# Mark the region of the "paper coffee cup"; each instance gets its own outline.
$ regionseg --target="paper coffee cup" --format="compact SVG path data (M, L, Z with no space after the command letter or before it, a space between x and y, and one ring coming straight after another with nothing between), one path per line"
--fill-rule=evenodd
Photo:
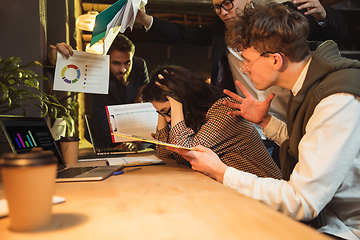
M66 165L70 165L78 163L79 142L80 139L77 137L61 137L60 142L61 149L62 155Z
M8 204L10 221L10 229L14 231L29 231L36 230L45 226L50 223L52 214L52 199L54 191L57 166L57 161L52 151L41 151L22 154L8 153L1 156L0 163L1 173L5 196Z

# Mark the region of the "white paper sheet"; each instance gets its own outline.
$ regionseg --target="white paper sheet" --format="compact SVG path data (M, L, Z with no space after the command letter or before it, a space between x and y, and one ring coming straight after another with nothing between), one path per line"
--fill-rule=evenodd
M108 55L103 56L98 54L90 53L79 51L74 50L74 55L67 59L58 53L56 65L55 69L54 84L54 90L62 91L79 92L102 94L108 94L109 82L109 64L110 60Z
M107 26L107 28L104 40L104 48L103 55L106 55L112 43L120 31L120 25L123 18L124 12L124 7L128 4L125 4L123 8L122 7Z
M157 124L158 115L156 112L156 110L151 103L147 102L145 103L138 103L117 105L107 106L107 112L110 125L110 129L112 133L125 133L125 134L141 136L151 138L151 133L155 133ZM128 142L134 140L124 137L112 136L113 142Z

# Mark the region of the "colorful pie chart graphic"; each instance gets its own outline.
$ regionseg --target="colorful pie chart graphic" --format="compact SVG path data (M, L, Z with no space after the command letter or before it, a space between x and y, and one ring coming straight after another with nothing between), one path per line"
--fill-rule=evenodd
M69 84L73 84L77 82L80 78L81 74L79 69L76 65L70 64L64 67L61 72L61 76L64 82L65 82Z

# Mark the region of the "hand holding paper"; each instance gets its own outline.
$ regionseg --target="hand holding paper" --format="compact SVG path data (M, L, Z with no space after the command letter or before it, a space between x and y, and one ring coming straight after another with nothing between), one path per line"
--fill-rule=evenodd
M80 51L74 50L72 56L68 59L64 58L58 51L55 70L54 81L54 85L53 89L61 91L82 92L89 93L106 94L108 93L109 79L109 56L103 56L96 54Z

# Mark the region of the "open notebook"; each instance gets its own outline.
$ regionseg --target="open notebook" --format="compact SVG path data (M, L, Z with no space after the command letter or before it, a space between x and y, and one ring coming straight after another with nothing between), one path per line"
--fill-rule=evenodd
M44 118L40 117L32 117L12 116L8 115L6 116L2 115L0 118L0 123L6 136L11 148L13 152L18 154L30 152L33 147L40 147L44 150L52 150L58 161L58 168L56 182L80 181L86 181L103 180L124 167L123 165L105 166L77 167L66 167L61 154L55 142L48 126Z

